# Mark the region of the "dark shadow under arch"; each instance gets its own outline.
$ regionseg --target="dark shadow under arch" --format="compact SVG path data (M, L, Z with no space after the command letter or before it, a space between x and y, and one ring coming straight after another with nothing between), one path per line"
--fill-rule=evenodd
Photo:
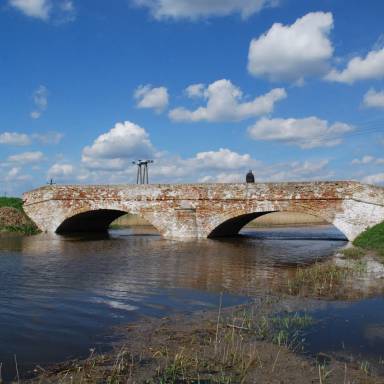
M238 236L241 229L253 220L265 215L272 214L270 213L287 212L300 214L302 213L308 216L320 219L320 223L314 223L317 224L328 224L333 225L342 236L347 240L347 237L341 230L330 223L320 216L309 213L297 211L266 211L264 212L256 212L247 214L243 214L238 216L233 217L223 222L216 227L208 236L208 238L233 237ZM282 224L282 226L309 225L313 225L313 223L307 223L303 222L302 224L291 224L293 223Z
M270 213L275 211L268 211L264 212L256 212L248 214L245 214L237 216L225 221L215 228L208 236L208 238L223 237L229 237L238 235L239 231L247 224L253 220L259 217Z
M116 219L121 216L126 214L127 212L118 210L106 209L101 209L84 212L75 215L67 219L57 228L56 233L62 234L65 233L88 232L106 232L110 224Z

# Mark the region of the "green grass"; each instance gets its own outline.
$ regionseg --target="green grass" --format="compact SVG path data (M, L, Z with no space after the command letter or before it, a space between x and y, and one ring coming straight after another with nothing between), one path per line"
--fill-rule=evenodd
M384 222L376 225L371 228L369 228L361 234L354 240L353 244L358 247L369 250L377 252L380 256L384 257Z
M40 230L33 224L26 224L24 225L16 225L0 227L0 232L15 233L19 233L27 235L32 235L40 233Z
M22 208L23 202L24 201L20 198L12 197L0 197L0 208L3 207L11 207L23 212L23 206Z
M366 252L362 249L358 247L350 247L352 248L347 248L342 250L341 252L343 256L343 258L351 260L358 260L362 258L365 254Z
M326 296L335 292L338 288L345 280L347 276L353 273L353 270L345 267L341 267L333 264L325 263L323 264L317 263L309 267L303 268L298 268L294 277L288 280L288 290L291 295L309 294L311 295Z

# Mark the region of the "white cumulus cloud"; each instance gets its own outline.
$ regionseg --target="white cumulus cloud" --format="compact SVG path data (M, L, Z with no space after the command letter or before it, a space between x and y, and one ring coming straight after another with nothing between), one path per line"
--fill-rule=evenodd
M75 9L74 4L72 0L8 0L9 5L23 13L24 15L46 21L52 20L56 23L60 23L74 20L75 16Z
M125 159L133 160L137 158L143 158L152 156L154 152L153 146L145 129L131 122L127 121L122 123L117 123L112 129L98 137L91 146L87 146L83 149L82 158L83 163L90 167L106 167L117 168L125 166Z
M356 81L363 80L384 78L384 48L381 49L370 51L365 58L359 57L355 57L350 60L347 65L345 69L340 71L335 69L331 70L326 76L325 79L329 81L352 84Z
M197 98L204 97L205 87L205 85L201 83L196 83L198 84L192 84L188 86L185 90L186 95L190 98Z
M226 16L232 14L240 14L242 18L246 18L266 7L274 6L279 2L275 0L192 0L133 0L136 5L148 8L153 16L155 18L159 20L164 19L186 19L195 20L201 18L206 18L214 16Z
M333 146L341 143L343 134L353 130L354 128L348 124L337 122L331 125L326 121L313 116L308 118L297 119L293 118L283 119L276 118L272 119L263 118L258 121L248 129L249 134L252 139L259 140L277 141L289 144L297 145L305 149L324 146Z
M4 133L0 133L0 144L12 145L17 146L25 146L31 144L31 140L29 136L27 134L23 134L12 132L2 132Z
M136 89L134 93L134 97L137 101L137 108L146 108L153 109L157 112L161 112L167 107L169 102L169 98L168 91L166 87L153 87L149 85L141 85Z
M214 122L215 121L238 121L272 112L276 102L286 98L286 91L282 88L276 88L265 94L257 97L250 101L244 101L243 93L237 86L233 85L231 81L226 79L222 79L214 82L207 87L204 91L204 97L207 101L207 106L200 107L193 111L191 111L183 107L176 108L170 111L169 116L173 121L183 121L187 122L206 121Z
M363 103L365 107L378 108L384 108L384 91L380 91L378 92L373 89L370 89L364 96Z
M226 148L221 148L217 151L211 151L201 152L197 153L195 157L186 161L196 169L198 168L213 169L230 170L246 167L252 163L253 161L250 155L246 154L242 155L230 150Z
M369 175L363 178L362 181L369 184L384 184L384 173L379 173L375 174Z
M298 82L302 82L306 76L325 73L328 67L328 60L332 57L333 49L329 36L330 32L333 27L333 17L331 13L315 12L306 14L306 15L298 19L291 25L284 25L280 23L275 23L266 33L251 41L248 56L248 69L251 74L255 76L265 76L272 80L286 80Z
M39 151L31 151L29 152L24 152L19 154L11 155L6 159L10 162L25 164L34 163L39 162L43 160L43 153Z
M49 13L51 8L50 0L9 0L9 4L23 13L27 16L38 18L46 21L49 17Z
M64 179L74 175L75 171L75 170L73 166L74 165L63 163L64 164L56 163L50 167L47 174L48 178L53 178Z

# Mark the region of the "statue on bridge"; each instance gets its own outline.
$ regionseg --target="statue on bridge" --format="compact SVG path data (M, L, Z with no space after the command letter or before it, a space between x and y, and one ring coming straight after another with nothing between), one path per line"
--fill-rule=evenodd
M246 176L246 183L255 183L255 178L253 173L252 170L249 170Z

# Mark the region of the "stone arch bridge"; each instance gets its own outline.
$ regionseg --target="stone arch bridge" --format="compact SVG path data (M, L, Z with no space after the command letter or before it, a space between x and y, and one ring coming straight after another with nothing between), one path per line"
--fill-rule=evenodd
M188 239L227 236L235 235L248 222L262 215L276 211L301 212L317 216L334 225L351 241L365 229L384 220L384 188L348 181L336 181L332 182L315 182L212 184L166 184L134 185L50 185L39 188L24 194L24 210L42 231L57 233L106 230L111 222L121 215L128 213L139 215L150 223L166 238L177 239L183 238Z

